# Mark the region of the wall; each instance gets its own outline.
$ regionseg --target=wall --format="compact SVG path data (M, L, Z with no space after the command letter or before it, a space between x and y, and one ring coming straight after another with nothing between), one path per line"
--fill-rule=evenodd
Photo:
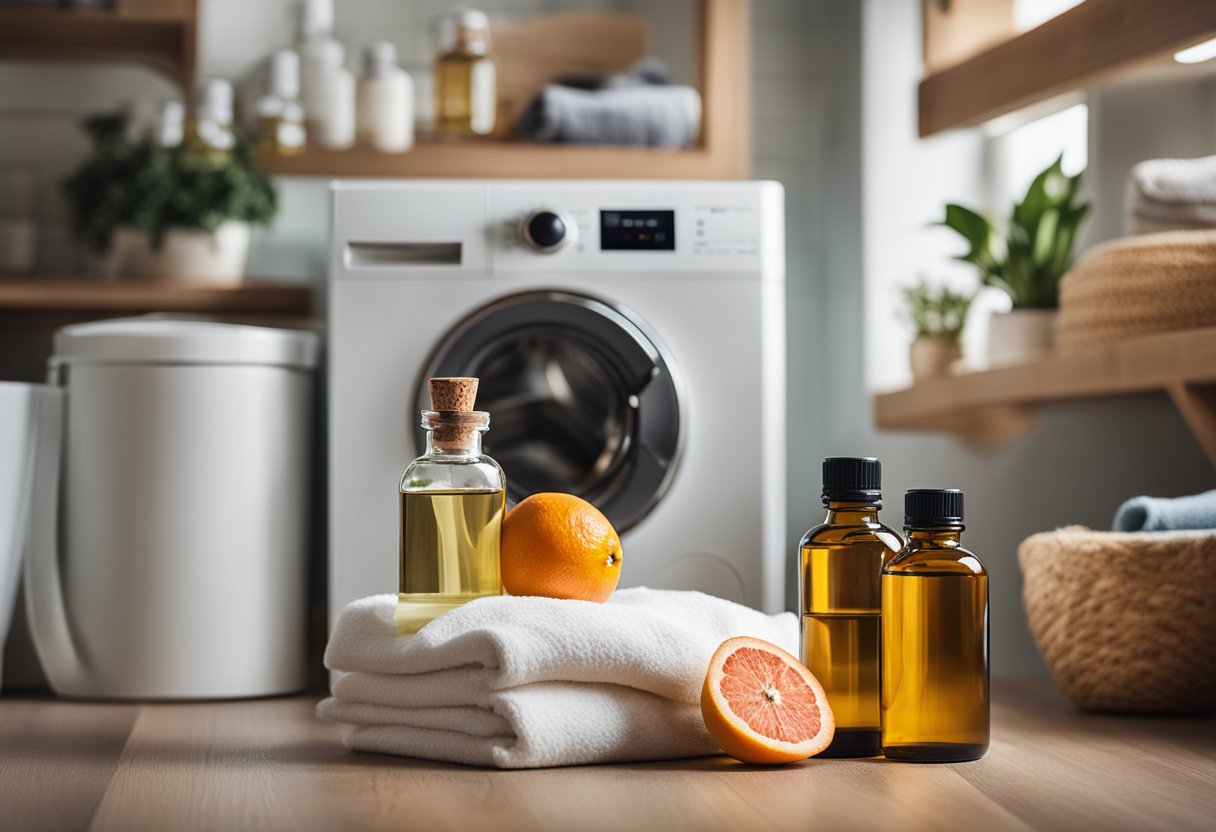
M864 204L863 238L853 267L824 277L851 299L839 328L860 330L852 349L836 353L829 437L836 453L873 453L883 458L889 505L896 509L901 490L917 485L961 487L967 492L967 542L991 568L993 669L996 674L1043 671L1022 617L1015 546L1031 533L1073 523L1106 528L1121 500L1136 494L1181 495L1212 487L1216 478L1178 414L1162 395L1046 406L1035 429L1007 447L987 450L967 447L948 437L876 432L872 426L868 389L876 380L905 378L908 330L891 315L897 289L915 277L915 268L933 267L958 249L950 235L925 227L947 199L983 205L983 184L977 177L984 154L979 131L960 131L922 141L916 138L914 92L919 73L919 2L915 0L865 0L860 24L863 141L860 185ZM1110 92L1091 105L1090 186L1099 204L1094 217L1099 239L1119 233L1111 218L1120 216L1123 178L1132 161L1173 152L1211 152L1211 120L1199 116L1180 120L1190 93L1184 89L1175 103L1164 103L1159 89L1154 93ZM1157 97L1153 118L1145 119L1141 108ZM856 44L841 43L840 50L849 53Z

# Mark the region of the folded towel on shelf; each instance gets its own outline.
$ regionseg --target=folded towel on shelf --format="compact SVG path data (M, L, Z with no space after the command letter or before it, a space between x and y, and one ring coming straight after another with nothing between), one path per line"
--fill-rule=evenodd
M1216 228L1216 156L1194 159L1158 159L1141 162L1132 168L1128 178L1125 202L1127 229L1130 234L1142 234L1162 231Z
M570 78L546 85L520 115L516 129L532 141L544 142L663 147L679 148L693 144L699 135L701 116L700 94L693 88L671 83L661 62L649 60L642 62L629 73L605 78Z
M1129 499L1120 506L1114 518L1113 530L1124 532L1191 530L1203 530L1216 529L1216 489L1198 494L1177 498L1158 498L1142 496Z
M607 603L502 596L480 599L440 616L413 636L398 636L393 623L396 595L373 596L351 603L339 618L326 653L326 667L343 672L334 683L333 696L318 705L318 717L353 726L345 741L350 748L468 764L516 768L700 756L717 750L701 723L699 692L711 654L724 639L745 634L771 641L792 652L797 650L797 620L791 612L772 616L702 593L633 588L617 591Z

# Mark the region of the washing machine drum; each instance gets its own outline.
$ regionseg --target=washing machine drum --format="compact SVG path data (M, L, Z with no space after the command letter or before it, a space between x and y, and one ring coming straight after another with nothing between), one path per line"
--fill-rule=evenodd
M427 408L426 378L471 375L481 379L476 407L491 412L491 429L484 438L485 451L499 461L507 474L509 498L515 502L533 493L552 491L574 493L598 506L620 532L636 524L662 499L675 473L682 443L683 411L676 370L658 338L635 314L593 298L570 293L546 291L518 294L497 301L462 320L435 350L420 381L416 409Z

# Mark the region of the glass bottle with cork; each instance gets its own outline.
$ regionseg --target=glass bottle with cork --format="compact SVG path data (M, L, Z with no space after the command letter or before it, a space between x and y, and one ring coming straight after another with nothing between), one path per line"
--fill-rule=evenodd
M990 729L988 641L988 578L986 569L975 555L960 545L963 526L963 493L956 489L916 489L905 495L906 546L882 571L882 747L887 759L910 762L959 762L981 758L988 750Z
M834 457L823 460L823 502L828 511L824 523L809 530L800 542L800 585L802 636L802 661L822 684L837 722L834 740L820 757L871 757L881 753L879 692L881 599L880 578L883 568L901 547L900 535L877 520L881 504L881 464L877 458Z
M472 378L435 378L428 381L432 409L421 412L422 426L427 432L425 453L407 467L400 482L400 531L399 598L395 619L398 632L411 634L442 613L480 597L502 593L499 562L500 530L505 507L505 477L497 461L482 453L481 437L489 427L489 413L473 410L479 380Z

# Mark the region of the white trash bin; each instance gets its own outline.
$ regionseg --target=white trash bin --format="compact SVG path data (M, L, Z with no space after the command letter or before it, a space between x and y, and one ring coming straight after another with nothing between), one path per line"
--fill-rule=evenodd
M195 321L136 318L68 326L56 333L50 384L40 402L25 577L25 597L34 644L52 688L63 696L122 699L209 699L274 695L300 690L305 684L307 574L313 369L317 359L317 337L309 332Z

